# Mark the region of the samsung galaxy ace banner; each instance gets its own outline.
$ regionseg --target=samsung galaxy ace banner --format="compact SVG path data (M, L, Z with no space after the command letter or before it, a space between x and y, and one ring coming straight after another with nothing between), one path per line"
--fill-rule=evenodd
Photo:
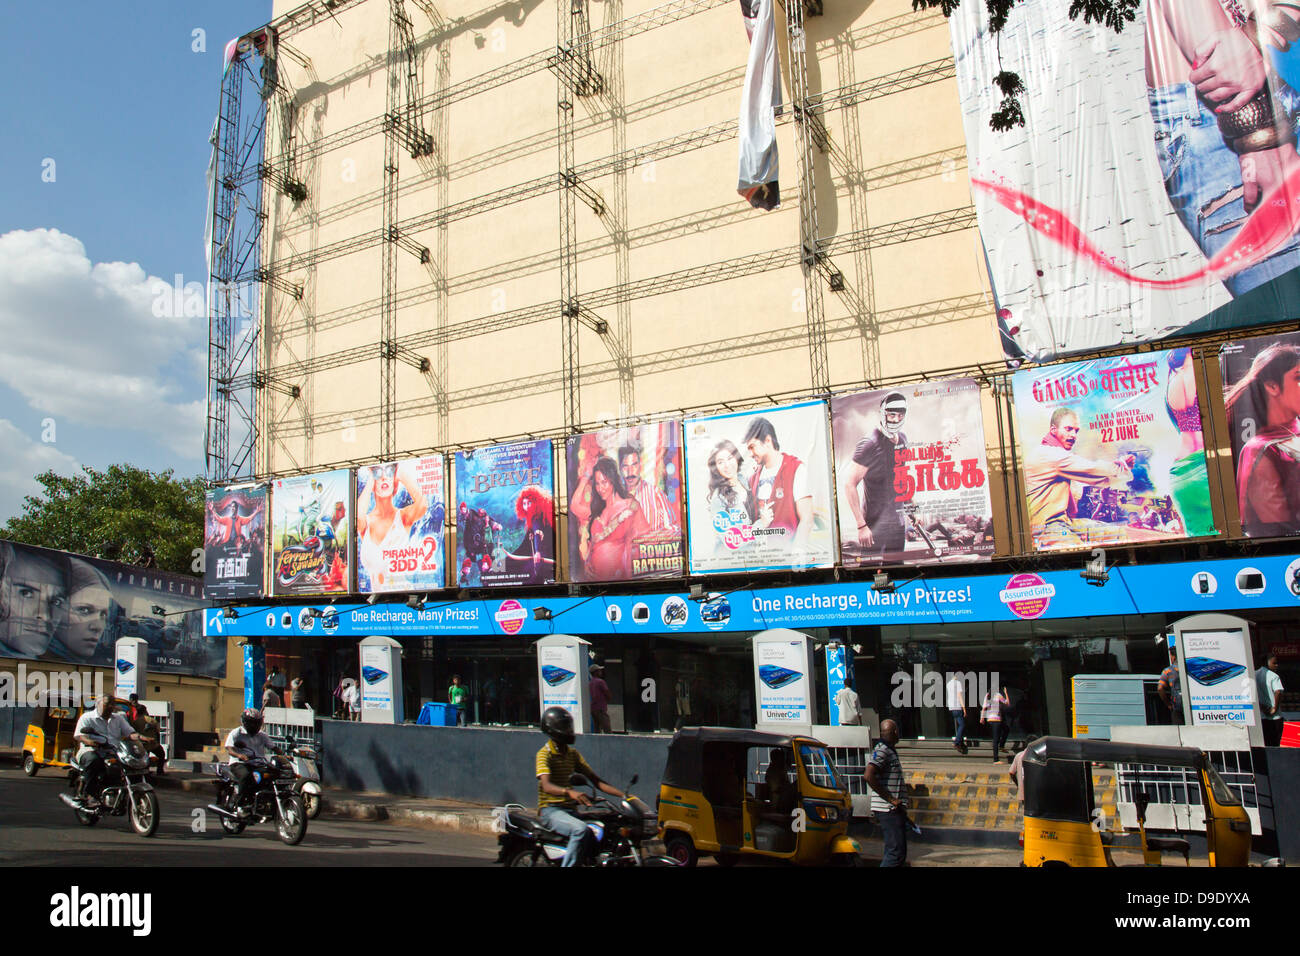
M963 378L835 397L831 403L842 563L847 567L989 560L994 550L991 508L979 386L975 379Z
M147 646L149 671L156 673L225 677L226 643L223 633L204 637L202 613L206 603L201 579L58 551L0 540L0 658L41 659L90 666L113 666L115 645L122 638L138 638Z
M950 23L966 136L972 191L999 305L1004 347L1011 355L1035 360L1182 333L1256 325L1300 312L1300 161L1294 149L1300 75L1300 11L1294 4L1251 0L1144 0L1122 32L1069 16L1073 4L1062 1L1015 3L1001 33L992 34L985 3L968 0L954 10ZM1024 126L997 133L989 123L1003 102L994 78L1003 71L1019 73Z
M825 402L807 403L685 421L690 570L692 574L825 567L834 565L835 547Z
M267 519L266 506L266 489L262 487L237 487L209 490L205 495L204 587L207 598L213 601L230 601L260 597L265 593L264 582Z
M1215 534L1195 377L1189 348L1073 363L1035 367L1015 372L1013 383L1029 521L1036 551L1046 551L1152 542Z
M1244 535L1251 537L1274 537L1300 534L1300 332L1279 336L1254 338L1228 343L1222 349L1220 358L1225 400L1236 469L1236 494Z
M350 472L345 469L312 475L276 480L272 487L272 551L271 566L273 593L277 595L310 595L326 593L347 593L350 589L350 553L352 496Z
M446 568L444 538L446 515L444 463L441 455L423 457L359 468L356 473L357 504L356 525L357 586L360 593L428 591L446 588Z
M812 683L810 673L811 658L808 649L809 640L806 636L786 629L774 633L756 635L753 644L759 724L812 725Z
M460 587L498 586L516 584L548 584L556 581L553 454L550 439L489 446L455 454L455 492L457 503L457 580Z
M683 544L681 422L671 421L657 424L604 430L571 437L567 443L569 506L568 537L570 578L582 582L684 577Z
M1243 630L1182 630L1181 635L1183 647L1183 662L1187 675L1187 692L1192 724L1196 726L1223 725L1253 726L1255 722L1255 679L1248 667Z

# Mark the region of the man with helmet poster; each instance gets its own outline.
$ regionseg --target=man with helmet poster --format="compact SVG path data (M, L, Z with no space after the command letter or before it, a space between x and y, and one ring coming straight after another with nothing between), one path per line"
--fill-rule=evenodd
M831 406L837 471L843 564L848 567L901 563L988 561L994 549L979 385L972 379L956 379L836 397Z

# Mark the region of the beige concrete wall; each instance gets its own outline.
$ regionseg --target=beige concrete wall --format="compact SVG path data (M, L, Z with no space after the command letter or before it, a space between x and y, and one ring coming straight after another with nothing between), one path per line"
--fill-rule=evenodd
M428 266L399 249L397 331L407 337L454 326L461 334L449 345L416 347L433 362L434 376L397 366L398 450L478 443L563 427L559 313L559 195L549 186L531 198L412 232L434 253ZM798 245L799 181L795 131L788 108L778 127L783 207L770 213L752 210L736 195L736 138L644 160L659 141L735 121L748 45L735 3L727 2L596 51L597 66L620 86L627 119L621 144L642 159L589 182L612 207L620 190L626 194L627 276L632 283ZM311 194L299 208L281 197L270 208L264 255L306 288L302 303L272 291L264 308L264 361L304 387L302 401L275 395L271 420L262 422L265 461L276 472L379 457L381 251L377 243L299 270L294 257L351 237L377 237L382 223L384 139L377 123L371 136L308 158L299 170ZM970 205L955 81L947 79L845 104L834 99L843 87L951 57L946 21L936 14L914 15L907 0L829 4L826 16L809 19L809 88L832 101L824 116L834 152L815 156L820 235L832 241ZM583 422L808 392L811 387L803 276L796 264L761 272L593 309L613 326L625 321L634 371L632 408L622 407L615 365L605 340L584 328L580 343ZM481 16L434 45L427 16L407 0L420 48L425 95L448 82L462 93L426 122L445 131L437 160L399 155L399 223L557 175L556 77L544 68L471 96L475 77L555 48L555 4L511 5ZM874 379L998 361L998 344L977 232L971 229L831 254L854 295L823 291L831 387L846 391ZM287 41L312 62L309 70L281 56L282 74L294 90L300 143L309 143L380 117L385 110L387 2L360 0ZM577 203L578 297L597 295L620 282L612 218ZM606 100L576 98L574 154L577 166L607 160L618 144ZM354 349L365 358L348 367L294 376L295 364ZM656 3L591 4L592 26L650 10ZM480 0L453 0L436 5L448 21L484 10ZM778 33L787 104L790 75L783 11L778 7ZM526 324L494 328L503 314L538 306L542 311ZM939 303L924 324L902 313L926 303ZM879 331L855 312L854 300L877 312ZM446 419L438 413L438 371L445 371ZM991 395L985 395L989 440L996 447ZM296 4L276 2L277 17Z

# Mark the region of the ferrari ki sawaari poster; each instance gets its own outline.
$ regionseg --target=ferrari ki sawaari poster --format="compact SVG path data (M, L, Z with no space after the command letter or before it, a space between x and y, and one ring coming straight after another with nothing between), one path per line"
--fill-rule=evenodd
M1035 550L1049 551L1162 541L1215 534L1194 368L1190 348L1023 369L1012 377L1028 514Z
M350 590L351 476L347 469L277 480L272 485L272 569L273 591L277 596L346 593Z
M806 403L684 421L686 448L690 570L692 574L831 567L836 557L825 402Z
M581 582L666 578L680 578L684 573L682 506L682 467L680 421L670 421L657 424L612 428L571 437L567 443L569 504L568 537L570 579Z
M446 587L446 568L444 538L446 515L443 459L441 454L358 468L356 474L357 513L356 526L357 586L360 593L407 592L437 590Z
M516 584L548 584L556 581L554 490L551 440L540 440L490 446L455 454L455 493L457 504L457 582L460 587L485 587Z
M995 548L979 385L974 379L962 378L839 396L831 404L843 566L988 561Z

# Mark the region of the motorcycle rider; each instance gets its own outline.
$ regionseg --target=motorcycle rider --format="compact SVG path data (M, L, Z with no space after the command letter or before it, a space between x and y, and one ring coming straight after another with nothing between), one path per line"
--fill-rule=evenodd
M236 785L229 809L240 817L252 815L250 810L240 806L252 777L253 770L246 765L248 761L265 756L268 752L279 753L279 749L275 747L269 735L262 731L263 717L261 710L249 707L241 714L241 725L231 730L223 744L229 756L229 771Z
M82 745L77 752L76 761L82 772L80 799L85 807L97 807L106 769L106 762L97 749L102 746L115 747L123 739L139 740L140 736L122 714L116 713L113 699L107 696L101 696L96 699L94 708L81 716L74 730L74 739Z
M551 739L537 753L536 762L539 814L543 824L554 831L569 838L562 865L566 867L576 866L581 861L589 831L586 824L568 811L589 805L593 802L584 792L569 788L570 777L576 772L582 774L603 792L620 799L631 799L628 794L601 780L572 745L575 739L573 716L565 709L554 705L542 714L542 730Z

